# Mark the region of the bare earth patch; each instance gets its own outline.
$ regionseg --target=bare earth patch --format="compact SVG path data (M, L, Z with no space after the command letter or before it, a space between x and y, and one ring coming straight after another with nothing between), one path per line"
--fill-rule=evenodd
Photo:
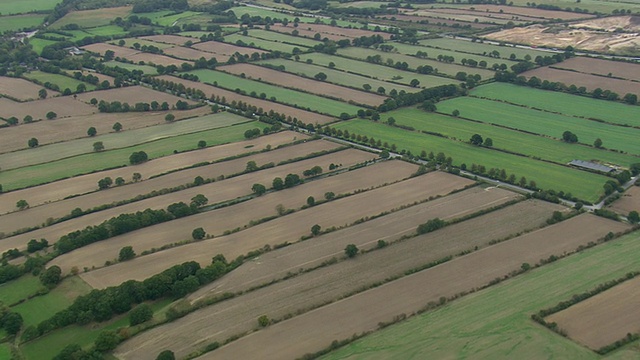
M640 278L636 277L595 296L574 305L545 319L548 322L556 322L561 330L565 330L570 338L594 350L613 343L624 338L629 333L640 333L640 311L637 310L640 305Z
M39 98L39 91L44 88L44 87L23 79L10 77L0 77L0 95L4 95L17 100L27 101L25 100L34 100ZM56 96L60 94L52 90L46 89L49 96Z
M604 90L609 90L616 93L621 97L628 93L640 95L640 88L639 83L635 82L582 73L557 69L549 67L542 67L522 73L522 75L528 78L535 76L542 80L546 80L556 82L561 82L568 86L575 85L578 87L584 86L588 91L592 91L597 88Z

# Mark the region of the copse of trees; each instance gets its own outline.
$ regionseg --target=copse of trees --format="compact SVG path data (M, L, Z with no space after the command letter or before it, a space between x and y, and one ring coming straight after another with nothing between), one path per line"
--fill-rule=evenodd
M133 152L130 156L129 160L130 164L134 165L146 162L148 160L148 156L146 152L142 151L138 151L140 152Z

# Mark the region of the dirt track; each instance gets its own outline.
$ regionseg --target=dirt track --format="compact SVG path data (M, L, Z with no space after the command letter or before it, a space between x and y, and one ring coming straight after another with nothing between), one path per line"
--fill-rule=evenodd
M427 270L400 279L268 327L244 337L197 359L247 359L260 352L262 359L293 359L329 346L333 340L350 338L354 333L376 330L379 322L390 321L397 315L413 313L423 307L430 301L436 301L443 296L448 297L463 291L468 291L488 283L496 277L500 277L520 268L522 262L535 263L540 259L573 250L578 246L603 236L609 231L619 231L625 229L625 225L591 215L585 214L560 223L481 250ZM570 238L565 236L568 232L574 235Z

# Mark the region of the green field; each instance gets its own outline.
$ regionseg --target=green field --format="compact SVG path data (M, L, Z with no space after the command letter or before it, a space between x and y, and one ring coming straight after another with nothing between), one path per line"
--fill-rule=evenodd
M58 285L46 295L35 297L16 306L12 307L12 310L19 313L23 317L25 326L36 325L54 315L55 313L64 309L71 305L76 297L88 293L92 289L83 280L76 276L66 279Z
M254 91L258 94L265 93L268 98L275 97L277 101L283 103L300 107L304 109L309 109L334 116L340 116L341 113L345 113L355 115L359 107L342 102L321 97L255 81L246 79L240 77L217 71L201 69L190 72L190 74L197 75L202 82L213 84L215 82L221 87L234 91L236 89L244 90L248 94Z
M531 314L570 298L574 294L593 289L599 284L622 276L628 272L640 270L637 259L640 254L640 232L637 231L622 238L587 250L473 294L464 297L436 310L428 312L382 330L335 351L322 359L417 359L426 354L435 359L447 358L464 359L598 359L603 358L594 352L537 324L530 319ZM640 356L637 347L628 348L611 353L610 357L636 359Z
M153 66L133 64L126 63L115 61L110 61L105 63L105 65L113 67L118 67L132 71L135 70L142 71L144 74L155 75L157 74L157 69Z
M116 25L103 25L105 26L101 26L87 29L85 31L95 36L95 35L104 36L108 36L123 35L128 33L129 32L120 27Z
M364 60L369 56L381 55L383 63L386 63L388 59L392 59L394 63L399 62L406 62L409 66L410 69L414 70L421 65L428 65L433 67L439 73L446 74L452 76L456 75L459 72L464 72L468 74L476 74L480 75L482 79L488 79L494 77L494 72L490 70L475 68L454 64L449 64L435 60L422 59L412 56L395 53L384 52L366 48L350 47L341 49L336 52L340 55L352 58Z
M418 51L427 52L429 59L437 59L438 55L451 56L455 59L455 63L460 64L462 59L472 59L479 62L483 60L487 62L487 68L491 68L495 64L505 64L509 67L517 63L516 61L494 58L486 56L463 53L449 50L430 48L423 46L419 46L402 43L393 43L393 45L398 52L409 55L415 55ZM469 71L473 71L475 68L468 67ZM504 55L509 56L509 53Z
M176 14L175 12L167 10L157 12L136 14L139 16L143 16L151 19L153 23L155 23L161 26L171 26L175 23L190 23L192 18L200 17L202 13L190 11L181 12Z
M568 116L540 111L495 101L469 97L460 97L437 103L438 112L449 114L458 109L461 117L469 118L488 123L500 125L561 139L564 131L571 131L577 135L580 143L592 145L597 138L603 140L603 147L625 151L631 154L640 154L640 129L622 127Z
M514 173L519 180L522 175L528 180L534 180L539 188L545 189L562 190L570 193L575 197L592 202L596 201L603 193L602 187L608 178L603 176L528 158L479 147L469 144L398 128L367 120L357 119L338 123L332 127L362 135L366 135L390 144L396 144L399 151L403 149L410 151L414 154L418 154L422 151L438 153L443 152L448 156L452 157L454 166L464 163L469 167L473 164L484 165L487 169L494 168L505 169L508 174ZM386 113L382 117L386 119Z
M10 359L11 357L11 352L10 345L6 343L1 343L0 346L0 359Z
M54 8L57 3L62 2L59 0L2 0L0 3L0 14L5 15L25 13L38 10L50 10Z
M268 51L279 51L287 53L292 53L295 48L297 48L303 51L307 51L309 49L295 45L285 44L280 42L276 42L252 37L243 35L239 33L233 33L235 34L228 35L224 37L224 42L236 45L236 42L240 40L249 46Z
M165 124L126 131L108 133L101 135L46 145L15 152L0 154L0 160L3 164L3 169L7 170L55 161L93 152L93 144L98 141L102 141L106 151L100 154L106 154L111 150L129 147L163 139L225 127L251 121L250 119L229 113L223 112L175 122L169 124Z
M14 280L0 285L0 302L7 306L13 304L34 294L42 287L42 285L38 277L26 275Z
M229 9L233 11L237 18L239 18L244 14L248 14L251 16L270 17L274 19L283 19L287 18L291 23L297 16L301 23L315 23L316 21L320 21L320 23L328 24L332 21L329 19L314 18L297 15L264 9L244 6L240 6ZM362 25L340 20L336 20L338 26L344 27L353 26L360 26Z
M128 39L121 39L109 41L110 44L118 45L121 40L124 40L125 44L123 45L130 48L134 48L133 44L137 43L141 46L154 46L160 49L164 49L169 48L175 45L158 42L156 42L144 39L132 38L126 38ZM190 39L185 38L185 43Z
M469 94L473 96L495 99L526 106L564 114L574 116L599 119L610 123L640 127L640 106L629 105L611 101L601 100L558 92L541 90L528 87L498 82L476 87Z
M255 121L233 126L163 139L132 147L99 153L92 153L48 163L7 171L0 172L0 181L5 190L22 188L50 182L57 180L91 172L120 166L127 165L130 154L137 151L145 151L151 159L173 154L174 150L183 151L196 149L198 141L205 140L209 146L238 141L244 139L244 132L250 129L267 127L266 124ZM132 167L132 172L135 172L135 167Z
M545 137L533 135L487 124L474 122L434 113L429 113L416 108L405 108L383 114L384 120L388 117L394 117L397 124L410 126L418 130L423 130L442 134L450 138L455 138L461 141L468 141L475 134L479 134L484 138L490 137L493 141L493 148L506 150L512 152L551 161L556 163L565 164L575 159L604 161L626 167L630 164L639 161L640 159L632 156L585 146L571 144Z
M42 84L48 82L52 84L59 85L60 91L64 91L68 87L72 92L76 92L77 86L80 84L85 84L87 91L91 91L96 89L96 86L92 84L77 80L75 78L59 74L53 74L40 71L33 71L24 74L24 77L31 80L34 80Z
M478 55L489 54L497 50L501 58L509 58L510 54L515 54L518 59L522 59L528 54L533 60L537 56L549 56L548 52L531 49L516 48L511 46L502 46L485 43L466 41L468 40L463 40L447 38L436 38L418 41L420 44L425 46L451 50L465 53L478 54Z
M40 55L45 46L51 45L57 43L57 41L42 39L33 37L28 40L28 45L29 43L32 47L33 51Z
M24 29L35 28L42 24L44 20L44 15L39 15L27 15L5 16L0 17L0 33L7 31L20 31Z
M411 80L416 79L420 81L420 87L432 87L460 82L459 81L441 77L421 74L408 71L404 71L390 67L366 62L348 58L319 53L313 53L309 54L301 55L301 61L312 60L314 64L318 64L329 67L329 63L333 62L336 68L349 72L386 81L391 81L406 85L410 84ZM368 83L373 86L372 82L365 82ZM373 87L374 91L378 87ZM386 88L392 88L383 85Z
M248 36L276 42L287 43L310 48L314 46L323 43L320 41L313 40L302 37L298 37L281 33L279 32L269 31L258 29L248 31Z

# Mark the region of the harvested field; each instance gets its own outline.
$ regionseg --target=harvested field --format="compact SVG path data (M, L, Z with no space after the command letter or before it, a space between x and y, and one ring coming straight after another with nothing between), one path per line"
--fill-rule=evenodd
M297 358L307 353L312 353L327 347L334 339L345 339L365 331L372 331L378 329L378 323L392 321L393 317L402 314L410 314L422 308L430 301L437 302L440 297L447 297L485 285L497 277L501 277L519 269L523 262L534 263L543 258L569 251L605 235L609 231L623 231L627 226L601 218L586 214L487 248L358 294L255 332L205 355L201 359L249 358L258 351L267 359ZM287 347L281 346L281 339L287 339ZM569 232L575 235L569 238L564 235Z
M383 32L377 32L354 28L339 27L322 24L315 24L309 23L300 25L298 27L284 26L281 24L275 24L271 26L271 30L287 33L291 33L294 29L298 30L300 34L311 34L312 38L316 33L320 33L322 38L327 37L333 40L338 40L346 38L357 38L365 36L379 35L385 39L390 39L391 34Z
M382 104L387 97L381 96L376 94L359 91L321 81L317 81L310 79L297 76L271 69L248 64L235 64L217 68L223 71L238 75L243 74L249 79L253 79L290 88L326 96L346 101L352 101L359 104L374 106Z
M260 137L256 139L223 145L215 146L199 150L168 156L161 159L155 159L138 165L134 168L130 167L121 168L84 175L31 188L9 192L2 194L3 200L0 204L0 213L5 213L16 210L15 203L21 199L26 199L32 207L49 202L57 201L69 196L95 191L98 180L107 177L115 178L122 177L129 180L134 172L139 172L144 180L152 176L184 168L199 162L219 160L240 153L246 148L252 151L260 151L268 145L274 147L291 142L297 139L306 138L302 134L286 131L279 133Z
M138 39L142 39L160 43L170 44L174 45L183 46L187 41L196 42L193 38L175 35L153 35L149 36L143 36Z
M294 29L298 31L298 36L299 36L311 39L317 34L320 34L322 40L327 39L337 41L344 39L352 39L344 35L340 35L336 34L315 31L310 28L304 27L293 28L279 24L275 24L270 27L270 30L285 34L291 34Z
M294 242L304 235L308 235L311 227L316 223L323 228L347 225L366 216L373 216L389 210L434 196L446 194L471 183L466 179L448 176L431 181L428 187L424 185L428 177L418 177L381 188L309 208L247 229L227 236L198 242L137 258L127 262L83 274L83 279L95 288L101 288L122 282L130 278L143 279L167 268L173 264L182 263L185 259L194 260L206 264L210 263L212 255L223 253L227 258L234 258L260 248L267 244L273 246L287 241ZM268 197L262 197L261 201L267 201ZM252 211L260 207L254 206ZM275 215L272 209L270 215ZM287 194L283 192L276 195Z
M98 78L100 83L104 81L108 81L111 86L113 86L115 78L111 76L99 73L98 73L94 71L80 70L82 71L68 71L66 72L70 75L68 76L73 76L75 72L79 72L84 76L91 75Z
M130 183L126 186L115 187L106 191L98 191L89 194L30 208L26 210L0 216L0 228L7 233L23 228L38 226L46 222L49 218L58 219L69 214L72 210L79 208L87 210L105 204L109 204L128 200L151 192L192 183L195 177L201 176L205 179L210 178L214 179L222 175L228 177L245 171L247 162L254 161L260 166L264 165L270 162L278 163L299 156L304 156L312 153L338 148L336 144L324 141L314 141L280 149L248 156L237 159L175 172L162 176L136 183ZM237 149L241 152L233 156L252 151L246 149ZM248 186L241 194L249 194L251 185ZM233 196L222 191L217 196ZM105 219L114 214L103 213ZM131 212L134 210L121 210L120 212ZM95 217L101 217L96 212Z
M518 232L527 229L534 229L543 224L555 206L526 203L516 205L515 213L510 213L512 207L473 220L468 223L454 225L441 231L410 239L365 255L354 261L344 261L246 294L225 302L207 307L168 325L160 327L133 339L124 344L116 353L124 359L145 359L143 353L151 354L150 348L156 346L169 348L181 356L214 341L223 342L229 337L255 328L255 320L264 313L274 320L330 301L334 301L355 290L398 275L444 257L471 248L476 245L486 245L490 241L496 239L495 235L509 235L509 231ZM294 248L325 241L325 235L315 241L306 241L263 256L243 265L221 280L228 282L238 282L227 278L246 267L255 267L253 275L263 275L262 265L276 259L275 254L279 253L277 261L291 260L296 261L301 252L293 253ZM530 219L526 219L525 213L532 207L540 209ZM499 218L515 221L507 228L501 225ZM249 284L239 283L232 291L249 289ZM482 225L482 220L496 225L495 230ZM413 231L420 220L414 218ZM371 243L377 238L371 233ZM218 291L228 291L224 285ZM186 333L183 327L188 327L192 330ZM343 257L342 250L336 257ZM290 268L294 273L299 268Z
M180 59L191 60L197 60L203 57L208 60L214 56L210 53L206 52L186 47L179 46L175 46L164 49L164 54L175 57Z
M615 201L610 208L615 211L625 216L631 211L636 211L640 212L640 186L633 186L623 193L620 199Z
M126 58L130 60L129 58L141 52L140 51L126 47L122 47L105 43L96 43L92 44L81 47L90 52L97 53L103 55L106 51L110 50L114 52L116 58L117 57Z
M0 98L0 117L7 118L14 116L21 120L28 115L32 116L34 120L45 119L48 112L52 111L56 113L58 118L71 116L84 115L88 115L98 111L94 107L76 100L70 96L58 97L21 103L4 98Z
M157 78L165 80L183 84L183 85L203 91L207 95L225 98L228 103L235 101L242 101L262 109L266 112L272 110L283 115L294 117L307 124L324 124L336 121L336 119L323 115L272 102L238 94L232 91L222 89L209 85L198 82L182 79L176 77L165 75Z
M430 22L435 22L440 19L454 20L469 23L475 23L476 18L480 23L497 24L505 24L510 21L518 25L524 23L527 21L538 20L534 18L521 17L517 17L522 20L515 20L512 15L481 13L469 10L470 11L455 9L457 10L449 9L444 10L417 10L404 12L405 15L412 16L416 16L431 19Z
M190 231L196 227L203 227L207 233L213 236L221 236L226 231L245 228L253 221L276 215L275 209L278 204L296 209L303 205L310 194L316 198L321 199L324 193L328 190L338 194L347 194L358 190L381 186L389 182L397 181L410 174L409 170L415 170L415 167L404 167L394 164L400 172L372 175L375 170L359 170L328 177L288 191L275 193L232 206L193 216L174 222L157 225L148 229L142 235L141 231L117 237L103 243L88 246L57 258L54 262L66 271L75 265L85 267L100 266L112 258L124 246L130 245L135 247L137 251L156 249L169 244L190 239ZM235 197L241 197L249 194L251 185L273 175L284 176L271 169L261 173L243 176L215 187L210 185L208 190L215 189L228 192L222 200L231 200ZM295 173L303 166L295 165L282 166L279 171ZM212 218L217 219L215 224L210 223ZM390 167L381 165L381 170Z
M104 8L92 10L72 11L68 13L63 17L51 25L51 28L56 29L60 29L62 26L70 24L76 24L83 28L91 28L110 24L111 21L117 17L126 18L130 13L132 9L131 5L123 7L118 7Z
M135 63L143 62L146 64L151 64L167 66L172 65L180 66L183 63L190 63L192 62L172 58L170 57L157 54L145 53L134 49L103 43L94 44L83 46L82 48L88 51L100 54L104 54L108 50L114 51L115 57L125 58Z
M143 62L146 64L162 65L163 66L175 65L179 67L181 64L185 63L194 64L190 61L186 61L165 56L156 54L146 53L139 53L127 58L135 63Z
M238 46L221 42L213 41L209 41L198 43L193 45L192 48L198 49L203 51L215 54L219 56L225 56L226 59L237 52L243 55L249 55L257 52L261 54L268 52L262 50L251 48ZM224 59L218 59L221 61Z
M553 322L557 323L559 328L565 331L570 338L591 349L597 350L604 346L611 344L626 337L628 333L634 334L640 332L640 312L636 310L640 304L640 278L636 277L590 298L580 302L560 312L554 314L544 319L549 323Z
M613 77L630 80L640 81L640 64L584 57L574 57L552 66L561 69L572 70L587 74L592 74L606 76L608 77L609 73ZM635 85L640 87L640 84Z
M423 16L409 15L400 14L396 15L386 15L379 17L383 19L388 19L394 17L398 21L409 22L413 22L420 23L418 22L428 21L430 26L450 26L454 25L463 26L468 26L474 29L485 29L489 28L496 27L496 25L492 24L469 22L464 22L442 18L431 18Z
M171 111L164 112L139 112L117 113L98 113L87 115L73 116L52 121L40 121L28 124L1 129L3 140L0 144L0 154L26 148L27 144L25 140L34 136L38 138L40 146L48 144L86 137L88 127L95 127L99 135L114 132L113 125L117 122L121 123L124 131L167 123L164 117ZM188 118L204 115L210 112L210 107L199 107L191 110L173 112L176 121Z
M156 91L147 87L141 86L130 86L128 87L124 87L78 94L78 99L87 103L89 103L92 98L95 98L99 101L114 102L112 101L127 102L132 106L136 103L140 102L149 103L156 101L160 104L166 101L171 107L179 100L187 102L190 104L195 104L195 102L190 100L178 97L164 92Z
M604 90L609 90L617 93L621 97L628 93L640 95L640 87L637 82L587 74L557 69L549 67L542 67L522 73L522 76L529 78L535 76L542 80L546 80L556 82L561 82L568 86L575 85L578 87L584 86L590 92L597 88Z
M23 79L10 77L0 77L0 96L3 95L13 99L22 101L31 100L39 99L38 92L45 87L43 87ZM52 90L46 89L48 96L56 96L60 94Z

